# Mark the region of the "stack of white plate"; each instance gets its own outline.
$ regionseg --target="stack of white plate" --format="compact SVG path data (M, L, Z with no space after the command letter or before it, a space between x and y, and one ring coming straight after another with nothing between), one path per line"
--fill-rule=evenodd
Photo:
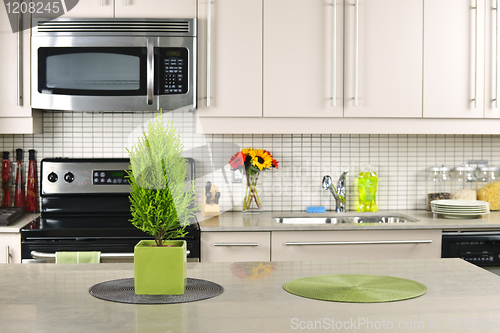
M435 200L431 202L431 208L433 213L437 213L442 215L446 218L465 219L476 218L486 214L490 213L489 203L484 201L472 200Z

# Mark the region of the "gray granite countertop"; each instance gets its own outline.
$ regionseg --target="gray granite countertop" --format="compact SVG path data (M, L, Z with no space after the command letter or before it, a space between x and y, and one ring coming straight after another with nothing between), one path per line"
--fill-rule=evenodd
M500 230L500 211L491 213L479 218L471 219L454 219L442 218L439 214L437 218L430 212L423 210L395 210L393 211L380 211L376 213L361 213L361 214L404 216L414 218L417 222L397 223L358 223L322 224L285 224L275 222L274 217L297 217L301 216L314 217L352 215L361 215L360 213L352 212L341 213L331 212L309 214L311 213L291 212L264 212L260 214L243 214L240 212L225 212L216 217L208 218L198 215L202 232L219 231L269 231L292 230L354 230L377 229L446 229L450 230L467 229L495 229Z
M26 214L20 218L10 225L8 226L0 226L0 233L19 233L21 228L22 228L29 223L35 219L41 214L38 213L29 213L31 214Z
M182 304L158 305L135 305L110 302L94 298L87 291L94 284L110 280L133 277L133 264L0 264L0 314L1 330L7 332L75 332L111 333L142 332L214 332L221 333L323 331L331 331L331 325L343 325L344 332L386 332L391 325L394 331L443 332L498 332L500 316L500 277L459 259L424 259L420 260L341 261L306 262L228 263L188 263L188 277L210 280L222 285L225 289L223 294L212 299ZM428 289L425 295L409 300L385 303L344 303L313 300L292 295L281 289L284 283L297 278L325 274L363 274L386 275L411 279L424 284ZM315 324L317 329L299 329Z

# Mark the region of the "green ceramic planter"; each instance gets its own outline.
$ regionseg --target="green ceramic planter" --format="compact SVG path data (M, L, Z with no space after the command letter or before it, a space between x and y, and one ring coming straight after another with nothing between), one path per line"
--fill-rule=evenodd
M134 285L136 294L153 295L179 295L183 294L185 289L187 280L186 259L186 241L164 241L164 245L175 245L173 246L155 247L156 243L152 240L141 240L134 248Z

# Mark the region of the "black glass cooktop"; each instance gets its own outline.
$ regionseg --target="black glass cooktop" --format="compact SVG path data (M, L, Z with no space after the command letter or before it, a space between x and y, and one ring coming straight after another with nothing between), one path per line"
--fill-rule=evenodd
M130 216L126 215L122 216L101 216L76 216L54 217L39 217L21 229L21 237L102 237L111 238L115 237L119 238L128 237L145 237L149 235L138 229L129 222ZM195 218L191 218L189 226L185 229L189 236L199 237L199 225Z

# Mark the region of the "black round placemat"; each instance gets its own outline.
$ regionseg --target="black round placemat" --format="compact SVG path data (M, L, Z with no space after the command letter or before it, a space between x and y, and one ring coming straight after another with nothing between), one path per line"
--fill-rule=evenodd
M89 288L89 293L93 296L100 299L116 302L135 304L169 304L191 302L211 298L222 294L224 290L221 285L208 281L199 279L187 278L187 283L185 291L183 295L135 295L134 278L128 278L108 281L96 284Z

